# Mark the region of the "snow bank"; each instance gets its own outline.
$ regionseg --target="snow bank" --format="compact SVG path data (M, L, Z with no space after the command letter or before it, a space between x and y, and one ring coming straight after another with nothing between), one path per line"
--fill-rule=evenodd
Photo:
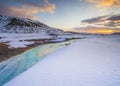
M53 39L48 41L51 42L58 42L65 41L67 39L77 38L81 38L83 36L79 35L71 34L70 35L66 34L60 35L56 37L54 36L47 35L43 33L44 34L31 33L27 34L23 33L0 33L0 43L3 43L9 45L9 48L23 48L28 46L29 45L35 44L35 41L33 40L38 40L45 39L43 40L48 39ZM32 41L27 41L30 40Z
M76 41L70 45L68 46L70 47L63 48L48 56L43 60L33 67L12 80L4 85L5 86L120 86L120 52L119 54L120 48L119 41L114 42L108 38L108 40L104 39L104 37L97 37L99 38L94 37L96 38L87 39L83 39Z
M10 46L8 47L11 48L23 48L28 46L26 45L30 45L36 43L33 41L26 41L29 40L33 40L40 39L38 40L43 39L49 39L53 37L51 36L50 36L42 34L35 34L31 33L33 34L29 33L31 34L27 34L13 33L0 33L0 38L1 36L0 43L4 43Z

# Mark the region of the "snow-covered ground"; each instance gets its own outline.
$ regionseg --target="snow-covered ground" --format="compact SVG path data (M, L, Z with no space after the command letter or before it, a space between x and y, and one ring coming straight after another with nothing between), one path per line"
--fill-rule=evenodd
M34 33L30 34L32 33L28 34L14 33L0 33L0 38L1 36L0 43L4 43L10 46L8 47L11 48L21 48L28 47L26 46L36 43L33 41L26 41L29 40L33 40L40 39L38 40L43 39L52 39L53 37L48 35L42 34L38 34Z
M74 41L72 44L67 47L63 48L60 49L56 51L48 56L43 60L28 70L12 80L4 85L5 86L120 86L120 40L119 36L113 37L115 36L100 36L94 37L92 36L88 39L82 39Z
M82 36L80 35L79 35L71 34L73 35L69 34L71 35L66 34L60 35L57 37L48 35L43 33L44 34L41 34L37 33L39 34L35 33L26 33L28 34L24 33L0 33L0 43L3 43L9 45L9 48L24 48L28 46L29 45L35 44L35 41L33 40L40 40L53 39L48 41L53 42L57 42L67 40L65 39L79 38ZM30 41L27 40L32 40Z

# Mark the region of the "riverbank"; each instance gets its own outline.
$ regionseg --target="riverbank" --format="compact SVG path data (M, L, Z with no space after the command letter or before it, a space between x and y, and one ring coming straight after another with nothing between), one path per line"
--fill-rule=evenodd
M28 50L41 45L51 43L55 43L53 42L46 42L46 40L38 40L40 41L33 44L23 48L9 48L9 45L1 43L0 44L0 62L4 61L14 56L22 53Z
M52 36L41 36L41 34L17 34L13 33L15 34L11 33L3 33L1 34L0 35L0 62L4 61L14 56L22 53L28 50L41 45L50 43L54 43L61 42L74 39L81 39L81 37L76 37L72 36L74 37L68 35L67 37L65 36L63 36L56 38Z
M43 39L45 40L37 40L35 41L34 39L34 41L35 43L26 47L22 48L9 48L7 44L0 43L0 62L5 61L5 60L9 59L9 58L22 53L28 50L41 45L52 43L56 43L59 41L55 42L54 41L52 42L49 40ZM69 39L67 40L71 40L73 39ZM32 41L33 41L33 40L29 40ZM65 41L67 41L66 39Z

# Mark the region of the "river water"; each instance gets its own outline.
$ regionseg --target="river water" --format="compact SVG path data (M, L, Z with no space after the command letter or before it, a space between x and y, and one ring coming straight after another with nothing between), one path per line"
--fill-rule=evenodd
M5 61L0 63L0 86L4 84L15 77L28 69L34 65L38 62L45 58L46 56L55 51L58 49L65 47L65 45L70 43L71 42L73 41L65 41L67 42L55 43L42 45L29 50L19 55L13 57Z

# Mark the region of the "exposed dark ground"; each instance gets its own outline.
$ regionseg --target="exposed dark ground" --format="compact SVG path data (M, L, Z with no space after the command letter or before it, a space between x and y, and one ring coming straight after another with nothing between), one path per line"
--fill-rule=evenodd
M49 42L49 40L28 40L31 41L35 41L35 43L31 45L27 46L29 47L21 48L7 48L10 46L6 45L8 44L0 43L0 62L1 62L11 57L22 53L29 49L33 48L37 46L38 46L49 43L53 43L54 42Z
M6 44L2 43L0 43L0 62L4 61L8 59L9 59L9 58L22 53L29 49L39 46L44 44L53 43L57 43L55 42L51 42L50 40L46 39L42 40L26 40L29 41L34 41L35 43L31 45L27 46L29 47L21 48L7 48L10 47ZM66 39L65 41L69 40L73 40L71 39ZM79 37L79 39L80 39L80 38Z

